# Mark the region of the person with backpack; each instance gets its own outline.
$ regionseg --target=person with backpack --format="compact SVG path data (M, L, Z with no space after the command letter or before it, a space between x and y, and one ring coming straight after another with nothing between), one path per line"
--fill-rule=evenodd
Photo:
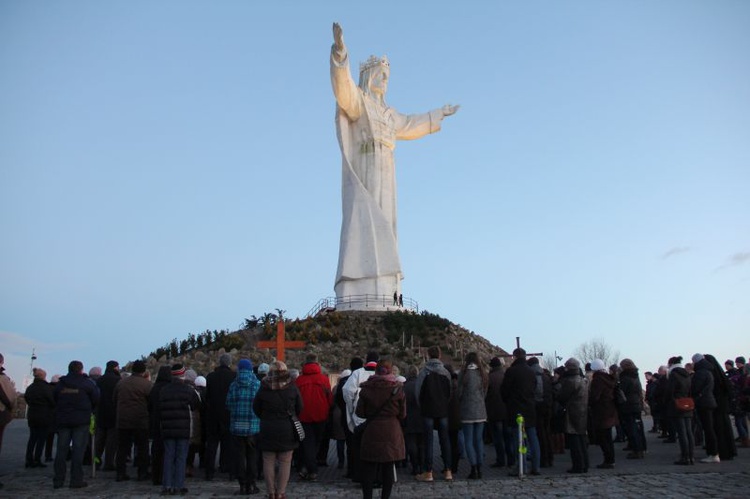
M441 349L437 346L431 346L428 350L429 359L418 375L415 390L423 421L424 429L425 453L425 472L416 476L417 481L433 482L433 429L437 428L443 462L443 469L444 479L448 481L454 480L451 469L451 447L449 435L448 421L449 403L452 391L450 374L441 361Z

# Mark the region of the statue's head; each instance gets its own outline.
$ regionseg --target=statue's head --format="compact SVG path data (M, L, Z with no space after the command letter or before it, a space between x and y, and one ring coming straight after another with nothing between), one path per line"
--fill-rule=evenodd
M360 73L359 86L364 92L384 96L386 92L390 73L390 65L387 56L379 57L372 55L365 62L360 64Z

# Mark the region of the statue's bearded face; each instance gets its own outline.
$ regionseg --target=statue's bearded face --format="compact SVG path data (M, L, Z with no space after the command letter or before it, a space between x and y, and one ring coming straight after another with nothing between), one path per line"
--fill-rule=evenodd
M369 83L370 91L375 94L383 96L387 91L388 82L389 78L389 68L386 66L381 66L372 69L373 73Z

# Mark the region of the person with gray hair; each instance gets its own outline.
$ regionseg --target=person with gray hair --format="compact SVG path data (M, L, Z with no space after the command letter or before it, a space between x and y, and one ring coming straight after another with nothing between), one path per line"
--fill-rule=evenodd
M219 358L219 365L206 378L206 422L205 479L210 482L215 476L216 456L219 445L221 446L219 460L219 468L221 472L229 472L232 476L231 441L231 434L229 430L229 413L226 407L226 399L229 387L236 377L236 373L230 368L232 361L231 354L223 353Z

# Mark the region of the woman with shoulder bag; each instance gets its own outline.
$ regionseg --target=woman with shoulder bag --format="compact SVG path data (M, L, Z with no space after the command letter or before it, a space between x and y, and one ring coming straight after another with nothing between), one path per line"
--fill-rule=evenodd
M677 403L678 399L690 398L691 382L689 374L682 365L682 357L670 357L668 364L669 368L668 372L667 399L671 401L667 408L667 415L672 418L676 431L681 453L680 458L673 464L680 465L694 465L694 438L691 425L694 410L682 407Z
M302 398L296 386L292 381L285 362L275 361L271 365L267 376L262 380L260 389L253 402L253 410L260 420L260 431L258 435L258 448L263 452L263 472L269 499L286 499L286 489L290 474L293 450L299 447L299 441L290 415L298 416L303 407ZM278 463L278 472L275 470Z
M356 408L356 415L366 419L366 427L363 432L360 449L360 456L362 467L362 490L364 499L371 499L373 495L373 484L379 477L382 482L381 498L386 499L390 497L395 479L395 463L405 459L405 445L400 423L406 416L406 406L403 385L392 375L392 362L388 360L379 360L375 374L361 384L361 390ZM381 476L377 477L379 469Z

